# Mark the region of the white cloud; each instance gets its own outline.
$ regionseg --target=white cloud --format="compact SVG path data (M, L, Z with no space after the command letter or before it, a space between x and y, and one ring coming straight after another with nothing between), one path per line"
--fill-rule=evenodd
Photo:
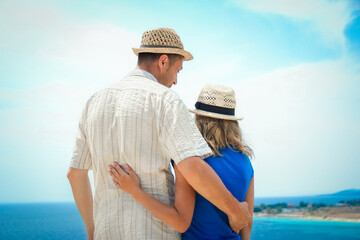
M63 27L63 17L60 11L53 6L44 3L40 4L31 3L27 1L17 1L19 0L9 1L0 1L0 34L1 38L0 47L3 47L9 50L13 50L27 52L31 52L46 41L52 38L54 32Z
M256 158L254 162L257 185L256 196L315 194L321 192L332 192L348 187L360 187L357 183L360 181L357 172L353 169L360 167L358 160L360 156L360 151L356 145L357 140L360 136L360 111L358 107L360 87L358 80L360 79L359 66L355 66L350 60L342 60L300 65L288 68L280 69L253 79L245 84L234 84L238 98L238 114L243 115L244 119L241 124L248 139L255 151Z
M136 57L130 49L139 45L140 41L140 34L117 26L111 23L102 21L98 21L90 23L82 23L63 14L61 10L52 5L15 1L6 1L1 3L0 32L1 41L0 47L11 53L44 62L45 66L55 68L53 75L49 76L43 74L50 69L44 69L44 73L40 71L36 74L42 78L44 83L49 78L60 78L64 81L70 83L75 82L90 85L103 86L114 81L119 79L136 66ZM66 72L72 72L72 76ZM22 79L23 83L28 79Z
M339 43L343 46L345 44L344 29L347 24L351 21L351 15L354 10L351 5L351 1L341 1L319 0L304 0L300 1L278 0L254 0L250 1L244 0L232 0L232 2L241 7L259 12L279 14L290 18L296 21L308 21L314 24L315 28L322 36L324 41L330 43Z
M45 59L60 64L66 65L74 69L80 70L91 75L95 75L103 78L96 81L102 81L111 82L111 80L118 79L136 66L136 57L130 48L137 46L139 41L136 34L108 23L104 22L100 22L95 24L89 25L71 24L65 31L58 33L62 37L48 43L39 50L39 54Z

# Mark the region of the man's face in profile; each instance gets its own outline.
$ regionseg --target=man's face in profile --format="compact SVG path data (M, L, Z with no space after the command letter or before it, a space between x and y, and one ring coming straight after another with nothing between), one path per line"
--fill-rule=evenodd
M177 76L180 70L181 71L182 70L183 60L182 58L178 58L171 65L169 61L165 67L163 75L158 80L161 84L169 88L171 88L173 84L176 85L177 83Z

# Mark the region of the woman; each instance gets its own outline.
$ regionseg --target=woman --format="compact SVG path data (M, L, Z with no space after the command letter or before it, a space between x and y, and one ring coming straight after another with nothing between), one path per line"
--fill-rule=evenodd
M195 122L201 133L213 152L213 156L204 159L215 171L222 180L224 184L227 188L240 202L247 201L251 213L253 212L254 198L254 186L253 169L251 164L249 158L253 157L253 151L243 142L241 131L237 121L243 119L235 116L235 107L236 103L234 91L230 88L219 86L208 85L203 88L195 105L196 109L190 111L195 113ZM114 183L117 187L129 193L153 214L159 219L183 233L181 238L186 239L250 239L252 222L240 231L239 235L232 231L229 225L227 215L220 210L200 195L194 192L174 163L173 164L175 175L175 201L174 206L170 206L163 203L141 189L140 181L135 172L127 164L121 167L115 162L115 168L110 166L110 174L112 175Z

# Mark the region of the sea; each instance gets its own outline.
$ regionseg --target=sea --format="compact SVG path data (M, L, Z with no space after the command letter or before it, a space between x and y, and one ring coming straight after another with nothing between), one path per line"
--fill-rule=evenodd
M86 231L85 226L77 209L75 203L29 203L25 204L0 204L0 240L14 240L18 239L35 240L61 240L72 239L77 240L86 239ZM254 217L252 235L251 239L256 240L301 240L305 239L310 240L351 240L360 239L360 223L334 222L294 219Z

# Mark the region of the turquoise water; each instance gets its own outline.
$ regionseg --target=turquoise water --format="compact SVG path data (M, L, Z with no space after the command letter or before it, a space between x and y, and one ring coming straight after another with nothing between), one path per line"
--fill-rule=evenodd
M360 223L336 222L319 221L311 220L307 220L284 218L276 218L256 217L253 222L252 239L261 240L283 240L287 239L292 240L301 240L305 239L312 240L328 240L332 239L337 240L353 240L360 239Z
M86 239L86 231L80 215L74 203L40 203L38 204L0 204L0 240L26 239L30 240L34 239L47 239L51 240L64 239ZM252 235L252 240L296 240L300 239L315 240L351 240L360 239L360 223L329 222L279 218L264 218L258 217L254 219Z

